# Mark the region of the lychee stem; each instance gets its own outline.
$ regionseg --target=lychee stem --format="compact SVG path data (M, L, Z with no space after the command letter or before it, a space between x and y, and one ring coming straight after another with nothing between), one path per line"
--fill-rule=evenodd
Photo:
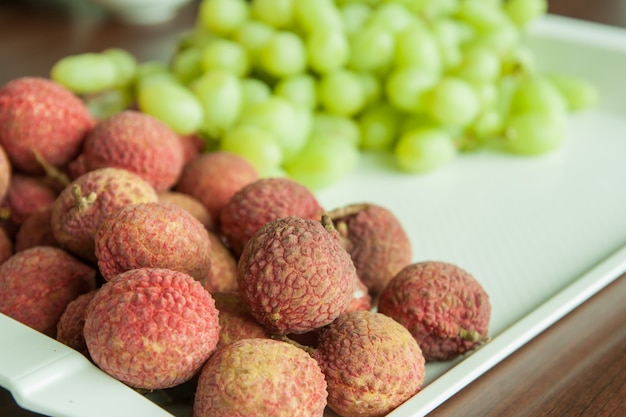
M11 216L11 212L9 208L7 207L0 207L0 220L6 220L10 218Z
M55 167L46 161L41 154L37 151L33 151L34 156L37 161L44 170L46 174L46 176L60 183L64 187L70 184L70 179L63 173Z
M461 328L459 330L459 335L462 339L467 340L473 342L477 342L485 340L485 339L478 331L474 330L469 330Z
M328 216L333 220L335 220L359 213L361 211L365 210L370 205L367 203L357 203L351 204L346 206L337 208L327 212Z
M76 184L73 184L71 189L72 195L76 201L76 205L79 211L82 212L93 205L97 198L97 194L93 191L86 196L83 196L80 185Z
M321 223L326 230L331 233L336 233L337 231L335 227L332 218L327 214L329 213L323 213L321 217Z

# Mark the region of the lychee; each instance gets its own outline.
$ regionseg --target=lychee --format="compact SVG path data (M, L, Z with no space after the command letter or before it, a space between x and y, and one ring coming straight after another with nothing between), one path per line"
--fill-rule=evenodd
M115 114L100 122L86 135L81 154L71 165L78 164L82 169L73 168L74 172L91 171L99 168L110 167L123 168L138 175L148 182L159 192L170 189L177 181L184 165L182 144L179 137L169 126L149 115L133 110L127 110Z
M245 246L238 264L238 282L240 293L250 309L252 315L273 334L302 333L327 325L346 309L353 297L356 279L356 271L348 254L343 248L330 220L324 217L323 222L295 216L290 216L271 221L263 225L252 237Z
M18 173L14 173L11 178L8 190L3 201L0 203L8 224L7 228L12 236L25 219L31 214L52 206L58 195L57 190L42 176L35 176Z
M169 190L169 191L160 192L158 195L158 201L160 202L173 203L183 208L195 217L209 230L215 230L215 226L214 221L210 213L202 203L194 197L188 194Z
M398 218L388 209L379 205L370 203L356 203L329 212L329 216L333 219L336 227L344 239L345 248L350 254L355 265L359 277L368 288L371 295L377 297L394 275L411 262L412 258L412 250L409 238Z
M215 307L213 297L195 280L183 272L157 268L139 268L119 274L104 284L97 292L89 304L85 315L84 336L92 360L103 370L120 381L132 387L151 390L173 387L191 379L199 370L216 348L219 332L218 312Z
M389 317L376 312L366 311L353 311L341 315L329 325L321 330L317 347L312 354L319 364L328 384L328 406L338 414L344 417L380 417L386 415L420 391L425 377L425 361L418 344L407 329Z
M51 219L52 207L50 206L28 215L19 227L14 238L15 243L14 248L16 252L37 246L47 246L62 247L56 239L52 230Z
M286 342L270 339L255 338L236 341L219 349L211 356L202 369L198 382L193 408L193 417L322 417L327 403L326 382L318 364L305 351Z
M396 320L408 329L419 344L427 361L442 361L449 360L474 349L487 341L491 307L488 295L483 287L470 273L455 265L446 262L432 261L424 261L408 265L396 275L381 294L378 306L378 311Z
M144 267L167 268L187 273L201 282L208 276L211 267L210 258L211 245L207 231L201 223L187 211L174 204L168 203L153 202L131 204L120 209L107 216L97 229L94 237L95 251L98 266L103 277L108 280L120 273L132 269Z
M288 178L278 177L274 178L263 178L249 184L238 191L224 207L221 212L220 223L221 230L227 241L236 254L240 254L247 240L263 225L269 221L289 216L297 216L305 219L320 220L324 210L313 193L303 185Z
M57 322L69 303L81 294L88 292L96 288L96 270L72 256L61 248L38 246L14 254L0 266L0 311L22 323L50 336L55 338Z
M56 339L60 342L78 351L89 358L89 354L83 333L86 311L89 304L99 289L95 289L87 293L82 294L68 304L61 316L57 324L57 328Z
M41 174L45 172L38 158L55 167L63 166L74 158L80 151L85 135L93 128L95 121L82 101L69 90L51 80L37 77L22 77L10 81L0 88L0 144L6 152L14 168L28 174Z
M107 216L121 208L131 204L158 201L158 196L153 186L139 176L123 168L102 168L87 172L70 183L59 195L52 206L51 225L54 236L62 247L88 261L95 262L94 236L97 229Z
M238 275L237 267L238 261L230 249L224 245L219 235L209 231L209 238L211 242L211 267L208 275L203 284L208 291L212 293L221 292L228 292L233 293L238 292L237 273Z
M195 133L190 134L182 135L178 135L182 145L183 153L183 158L184 164L186 164L195 158L199 154L201 153L203 148L205 144L204 140Z
M205 206L215 221L219 222L221 209L232 197L235 193L245 186L257 180L260 176L253 165L246 159L238 155L222 151L204 152L199 154L185 165L174 190L193 196Z
M352 298L350 302L345 311L371 310L373 306L372 303L372 299L367 288L360 278L357 277Z
M215 305L219 313L220 332L218 344L218 348L222 346L238 340L249 338L263 338L267 337L266 329L259 323L255 320L241 296L236 293L213 293L212 295L215 301Z

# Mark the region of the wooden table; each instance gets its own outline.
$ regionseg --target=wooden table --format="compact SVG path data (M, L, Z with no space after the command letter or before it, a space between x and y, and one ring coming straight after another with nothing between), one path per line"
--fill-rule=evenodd
M626 416L626 274L538 336L432 412L431 417L478 416L544 416L567 417ZM26 75L46 76L52 64L64 55L119 46L133 53L139 60L156 59L164 60L172 54L178 36L194 24L195 3L183 9L174 21L154 26L135 27L109 20L99 14L84 10L74 14L50 6L35 8L32 1L5 1L0 4L0 85L13 78ZM626 27L626 2L621 0L550 0L550 13ZM7 391L0 389L0 416L37 416L17 407Z

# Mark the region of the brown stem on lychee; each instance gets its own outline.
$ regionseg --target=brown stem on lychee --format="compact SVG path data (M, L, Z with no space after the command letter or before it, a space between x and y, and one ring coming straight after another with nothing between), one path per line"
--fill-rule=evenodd
M327 214L329 213L323 213L321 217L321 223L326 230L330 233L336 233L337 231L334 224L332 218Z
M309 354L311 356L313 355L316 350L315 348L308 346L304 345L293 340L287 336L285 335L270 335L270 338L288 343L303 350Z
M39 164L44 170L46 174L46 176L56 181L64 187L70 184L70 180L67 175L66 175L51 164L46 161L41 154L37 150L33 150L34 157Z
M358 213L366 209L370 205L367 203L356 203L354 204L350 204L346 206L337 208L327 212L327 214L332 220L336 220L350 216Z
M93 205L97 198L97 194L92 191L87 196L83 196L80 185L74 184L71 188L72 195L75 199L77 208L79 212L83 212L87 209Z
M459 337L460 337L465 340L473 342L481 342L486 340L487 338L483 337L478 331L474 330L470 330L462 328L460 328L459 331Z
M10 218L11 216L11 212L9 208L7 207L0 207L0 220L6 220Z

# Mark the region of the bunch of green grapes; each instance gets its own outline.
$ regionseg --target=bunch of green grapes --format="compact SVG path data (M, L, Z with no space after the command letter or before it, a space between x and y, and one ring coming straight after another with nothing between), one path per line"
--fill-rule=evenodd
M331 184L353 169L363 151L391 154L399 170L420 173L441 167L461 152L484 148L529 155L541 154L557 148L564 138L567 114L594 104L597 92L588 81L564 74L540 73L524 43L524 32L529 23L547 12L547 0L203 0L199 6L196 23L180 42L169 63L135 63L118 50L89 55L91 60L101 59L100 80L86 83L98 90L117 91L118 104L125 105L129 95L142 111L161 119L181 134L198 134L206 140L207 149L222 149L245 156L265 175L287 175L315 189ZM52 78L83 93L94 93L76 81L72 60L79 61L81 56L66 57L53 68Z

